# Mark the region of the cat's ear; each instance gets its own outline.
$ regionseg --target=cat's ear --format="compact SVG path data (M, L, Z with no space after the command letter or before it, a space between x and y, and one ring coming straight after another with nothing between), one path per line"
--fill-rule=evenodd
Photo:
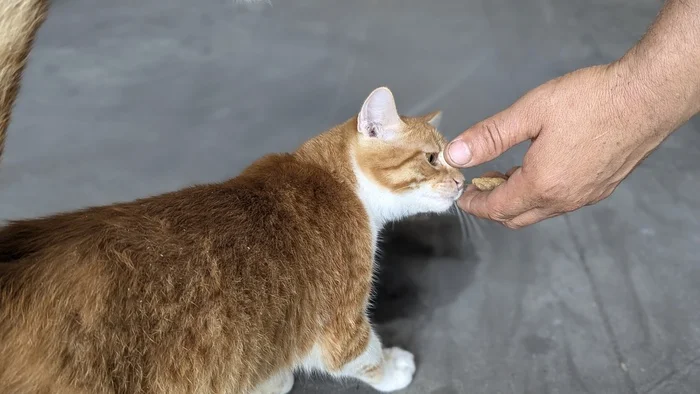
M357 124L358 132L368 137L389 140L393 138L403 129L404 125L398 113L392 92L387 87L381 87L374 90L366 99L359 113L357 120Z
M427 123L434 127L434 128L439 129L442 118L442 111L438 110L428 114L423 117Z

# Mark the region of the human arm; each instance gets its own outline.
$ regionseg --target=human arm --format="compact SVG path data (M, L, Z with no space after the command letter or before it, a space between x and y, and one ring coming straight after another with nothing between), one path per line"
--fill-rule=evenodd
M621 58L609 64L581 69L550 81L530 91L505 110L475 125L456 138L446 149L446 159L455 167L470 167L490 161L521 141L533 140L520 167L511 170L507 181L492 191L479 191L471 185L458 203L462 209L477 216L496 220L512 228L518 228L595 203L609 196L624 178L666 138L700 110L700 0L667 0L658 16L642 39Z

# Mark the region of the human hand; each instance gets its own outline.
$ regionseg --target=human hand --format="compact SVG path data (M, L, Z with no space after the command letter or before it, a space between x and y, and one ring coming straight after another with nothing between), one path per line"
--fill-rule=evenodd
M492 160L513 146L528 139L532 141L521 166L508 170L508 180L491 191L479 191L471 184L457 203L464 210L479 217L495 220L510 228L518 228L598 202L610 195L624 178L677 127L672 109L662 108L643 84L629 75L621 64L616 62L608 65L584 68L550 81L529 92L507 109L477 124L460 135L447 147L445 156L450 164L457 167L471 167ZM485 176L499 175L491 172Z

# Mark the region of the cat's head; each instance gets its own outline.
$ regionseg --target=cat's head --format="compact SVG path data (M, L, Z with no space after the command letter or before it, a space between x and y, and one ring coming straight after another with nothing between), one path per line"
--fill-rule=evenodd
M459 170L452 167L444 160L443 152L447 141L437 130L441 116L439 111L427 115L414 117L402 116L398 114L393 95L389 89L382 87L373 91L366 99L357 117L356 128L356 142L353 149L353 156L359 196L375 221L382 223L421 213L437 213L447 211L461 195L464 187L465 179Z

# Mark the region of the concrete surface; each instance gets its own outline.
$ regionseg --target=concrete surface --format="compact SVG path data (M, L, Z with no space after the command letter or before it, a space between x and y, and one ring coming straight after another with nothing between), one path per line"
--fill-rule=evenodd
M291 150L307 138L352 115L370 90L384 84L394 89L401 112L412 114L441 107L445 112L443 130L450 136L506 106L525 91L550 78L582 66L609 61L620 55L641 35L661 4L656 0L272 0L270 5L250 9L233 5L233 0L57 0L37 42L17 107L0 176L0 219L18 218L139 197L232 176L264 152ZM375 315L386 343L406 347L417 355L418 372L407 393L596 393L700 393L700 215L698 172L700 152L700 122L697 118L667 141L605 203L517 232L473 220L467 244L463 243L455 216L399 225L388 237ZM294 393L369 393L358 383L330 384L319 378L299 378ZM504 170L519 162L523 146L488 167Z

